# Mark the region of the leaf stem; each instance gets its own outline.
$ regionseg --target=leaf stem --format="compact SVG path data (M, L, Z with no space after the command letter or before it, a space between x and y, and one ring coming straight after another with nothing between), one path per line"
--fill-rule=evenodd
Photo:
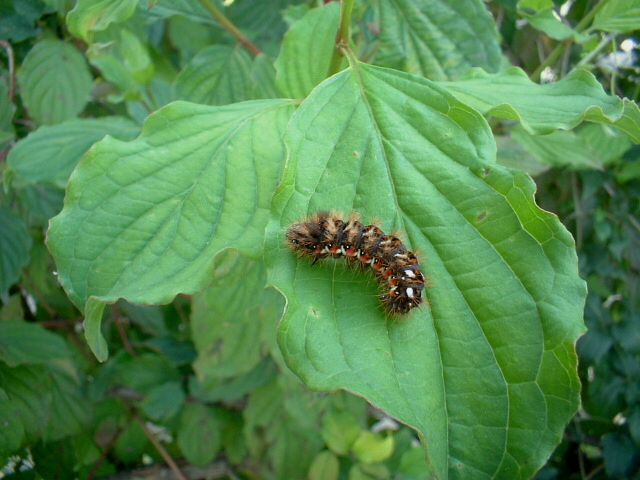
M573 39L569 38L559 43L549 55L530 76L531 80L538 82L544 69L554 64L563 54L568 47L573 43ZM574 30L579 33L585 30L588 24L590 25L594 17L609 0L602 0L589 11L575 27Z
M223 14L221 10L216 7L211 0L198 0L201 5L215 18L217 22L245 47L249 52L256 56L263 52L245 35Z
M572 44L572 39L565 39L559 44L558 44L545 60L538 67L530 76L531 80L539 83L542 72L551 65L555 64L562 55L568 46Z
M354 0L341 0L341 6L340 17L338 29L336 34L335 47L332 56L327 76L331 76L339 72L344 55L344 51L349 48L350 28L351 18L354 2Z
M187 480L186 476L183 474L176 463L168 452L159 441L153 433L149 429L143 420L134 411L134 419L139 425L143 430L145 434L163 458L178 480Z
M8 96L11 102L13 102L15 91L15 71L14 56L12 47L10 43L4 40L0 40L0 47L4 48L6 52L8 60L9 84L9 89Z

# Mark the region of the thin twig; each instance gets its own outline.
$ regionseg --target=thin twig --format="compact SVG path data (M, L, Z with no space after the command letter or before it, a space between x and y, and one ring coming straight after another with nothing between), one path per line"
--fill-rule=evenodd
M580 188L576 173L572 171L570 176L571 182L571 189L574 205L576 228L575 226L576 236L575 242L577 251L581 251L583 240L583 218L584 214L580 197Z
M210 0L199 0L199 2L216 20L220 25L220 26L226 30L235 38L250 52L255 56L259 55L263 52L227 18Z
M171 456L160 442L152 432L148 428L141 418L134 412L134 418L138 423L141 427L146 435L172 471L179 480L187 480L187 478L181 471L176 463Z
M5 50L7 54L8 60L9 82L9 88L8 97L12 102L14 97L15 91L15 70L14 55L12 47L10 43L4 40L0 40L0 44Z
M131 343L128 337L126 330L124 326L124 321L122 316L116 314L115 323L125 349L131 356L137 356L136 352Z
M127 423L114 434L109 440L102 450L100 457L95 462L87 475L86 480L92 480L100 467L104 463L112 449L113 449L119 437L130 424L132 419L128 419Z
M558 59L562 57L566 49L573 44L573 38L568 38L559 43L549 55L529 77L534 81L539 81L541 74L545 68L549 67L557 62ZM586 27L591 24L595 16L604 6L610 0L602 0L590 10L575 27L574 30L579 33L590 30Z

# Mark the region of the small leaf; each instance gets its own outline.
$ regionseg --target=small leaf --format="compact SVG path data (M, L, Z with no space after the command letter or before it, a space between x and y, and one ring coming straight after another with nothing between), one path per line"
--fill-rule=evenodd
M186 397L181 385L179 382L167 382L149 391L146 397L141 403L141 407L150 418L156 420L167 420L172 418L181 408Z
M102 88L103 93L108 95L108 99L113 102L119 102L124 100L145 101L145 118L148 114L150 109L163 105L163 95L158 96L159 90L158 86L169 82L158 75L154 76L155 66L150 56L149 45L152 40L148 38L148 31L132 23L125 26L116 26L96 35L96 42L91 45L85 54L93 66L100 70L102 77L112 85L113 89Z
M186 459L190 462L196 465L204 465L212 461L216 456L221 444L221 424L213 410L200 403L190 403L185 405L182 411L180 419L180 425L178 431L178 443Z
M539 12L531 16L523 15L528 19L532 26L548 35L550 37L557 40L563 40L567 38L575 37L580 41L586 40L584 36L579 36L577 32L561 21L555 13L552 8L550 8Z
M640 6L636 0L617 0L615 1L607 2L596 14L591 28L609 32L622 33L631 32L638 29L640 22Z
M634 102L607 95L600 84L591 73L581 70L574 71L560 81L551 84L539 85L533 83L521 69L512 67L497 74L489 74L477 69L472 71L466 77L455 82L441 83L458 98L477 109L483 114L520 121L524 129L531 134L546 134L559 129L572 129L585 120L612 125L628 134L635 143L640 143L640 111Z
M338 480L339 476L339 460L331 451L325 451L318 453L311 464L309 471L308 478L310 480Z
M0 322L0 360L12 367L23 364L37 364L46 363L56 359L66 358L70 356L70 352L66 344L61 337L44 329L40 325L19 320L7 320Z
M29 256L29 252L32 243L32 239L22 218L6 207L0 206L0 237L0 294L4 294L12 284L19 280L21 268L28 264Z
M116 458L123 462L130 463L140 461L142 456L146 451L149 443L149 439L139 422L131 422L126 427L118 436L114 447L114 451Z
M84 56L71 45L58 40L45 40L37 43L26 56L18 77L23 100L31 116L40 124L55 124L76 116L84 107L89 99L92 85L92 79Z
M52 183L61 188L65 187L71 172L81 158L94 143L108 134L122 140L131 140L139 131L139 127L132 122L122 117L104 117L95 119L72 119L53 126L43 126L19 141L9 153L7 160L9 167L24 180L35 183Z
M497 71L503 63L498 32L484 2L477 0L459 0L454 2L442 0L391 0L379 2L380 14L380 45L374 59L376 64L424 76L436 80L455 79L472 67L479 67L492 72Z
M67 15L67 25L72 34L88 43L92 41L92 33L104 30L112 23L122 23L133 15L139 0L78 0L75 6Z
M385 461L392 455L394 447L394 440L392 435L383 435L374 433L367 431L362 431L354 443L353 452L358 460L364 463L377 463Z
M225 105L250 99L251 86L251 59L246 51L239 46L234 48L222 45L212 45L200 51L179 74L176 78L174 85L176 99L211 105Z
M322 418L322 425L321 434L323 439L329 448L338 455L347 455L356 440L360 434L362 429L358 423L356 417L350 412L338 410L331 410Z
M147 45L133 33L127 29L123 28L120 32L120 41L123 64L127 71L131 73L134 81L140 84L146 84L151 81L154 71L154 65L147 49Z
M327 4L323 7L310 10L303 18L293 23L284 37L282 47L275 64L277 72L276 81L281 93L290 98L305 98L312 89L326 78L333 52L335 48L335 39L339 21L340 5L337 1Z

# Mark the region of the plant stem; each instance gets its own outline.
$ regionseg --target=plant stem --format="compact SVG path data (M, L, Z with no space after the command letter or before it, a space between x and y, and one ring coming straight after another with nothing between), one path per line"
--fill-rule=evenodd
M611 42L615 36L614 34L609 34L604 37L596 47L586 56L579 61L574 68L575 69L580 67L585 64L589 63L595 57L607 46L607 44Z
M338 29L336 34L335 47L332 56L327 76L331 76L339 72L342 62L344 54L344 50L349 47L351 17L353 8L354 0L341 0L341 6L340 17Z
M541 73L546 68L554 64L562 55L567 48L573 43L573 39L569 38L559 43L549 55L545 61L531 74L530 78L534 81L539 81ZM579 33L585 30L588 24L589 26L598 12L609 0L602 0L588 12L576 26L574 30Z
M159 441L156 437L148 428L142 419L134 411L134 418L136 422L140 425L144 432L147 437L151 442L163 458L178 480L187 480L186 476L183 474L171 456L164 447Z
M13 100L15 89L15 71L13 50L11 44L4 40L0 40L0 47L4 48L6 52L8 60L9 84L9 89L8 96L11 102Z
M554 49L549 55L530 76L532 81L539 82L541 74L545 69L551 65L555 64L562 55L568 46L572 44L572 39L564 39L561 43L557 45Z
M235 38L250 52L255 56L256 56L263 52L231 22L210 0L198 0L201 5L215 18L217 22Z

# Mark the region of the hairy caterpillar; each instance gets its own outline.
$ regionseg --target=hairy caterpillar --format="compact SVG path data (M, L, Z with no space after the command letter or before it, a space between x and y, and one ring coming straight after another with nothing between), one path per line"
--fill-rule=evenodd
M379 298L388 314L405 314L422 303L421 293L425 285L425 280L415 254L407 249L399 239L392 235L386 235L377 225L364 225L353 215L345 221L335 214L322 211L313 215L307 220L291 224L286 233L287 245L295 251L313 258L313 265L320 259L331 257L335 258L344 257L351 267L371 267L382 290Z

